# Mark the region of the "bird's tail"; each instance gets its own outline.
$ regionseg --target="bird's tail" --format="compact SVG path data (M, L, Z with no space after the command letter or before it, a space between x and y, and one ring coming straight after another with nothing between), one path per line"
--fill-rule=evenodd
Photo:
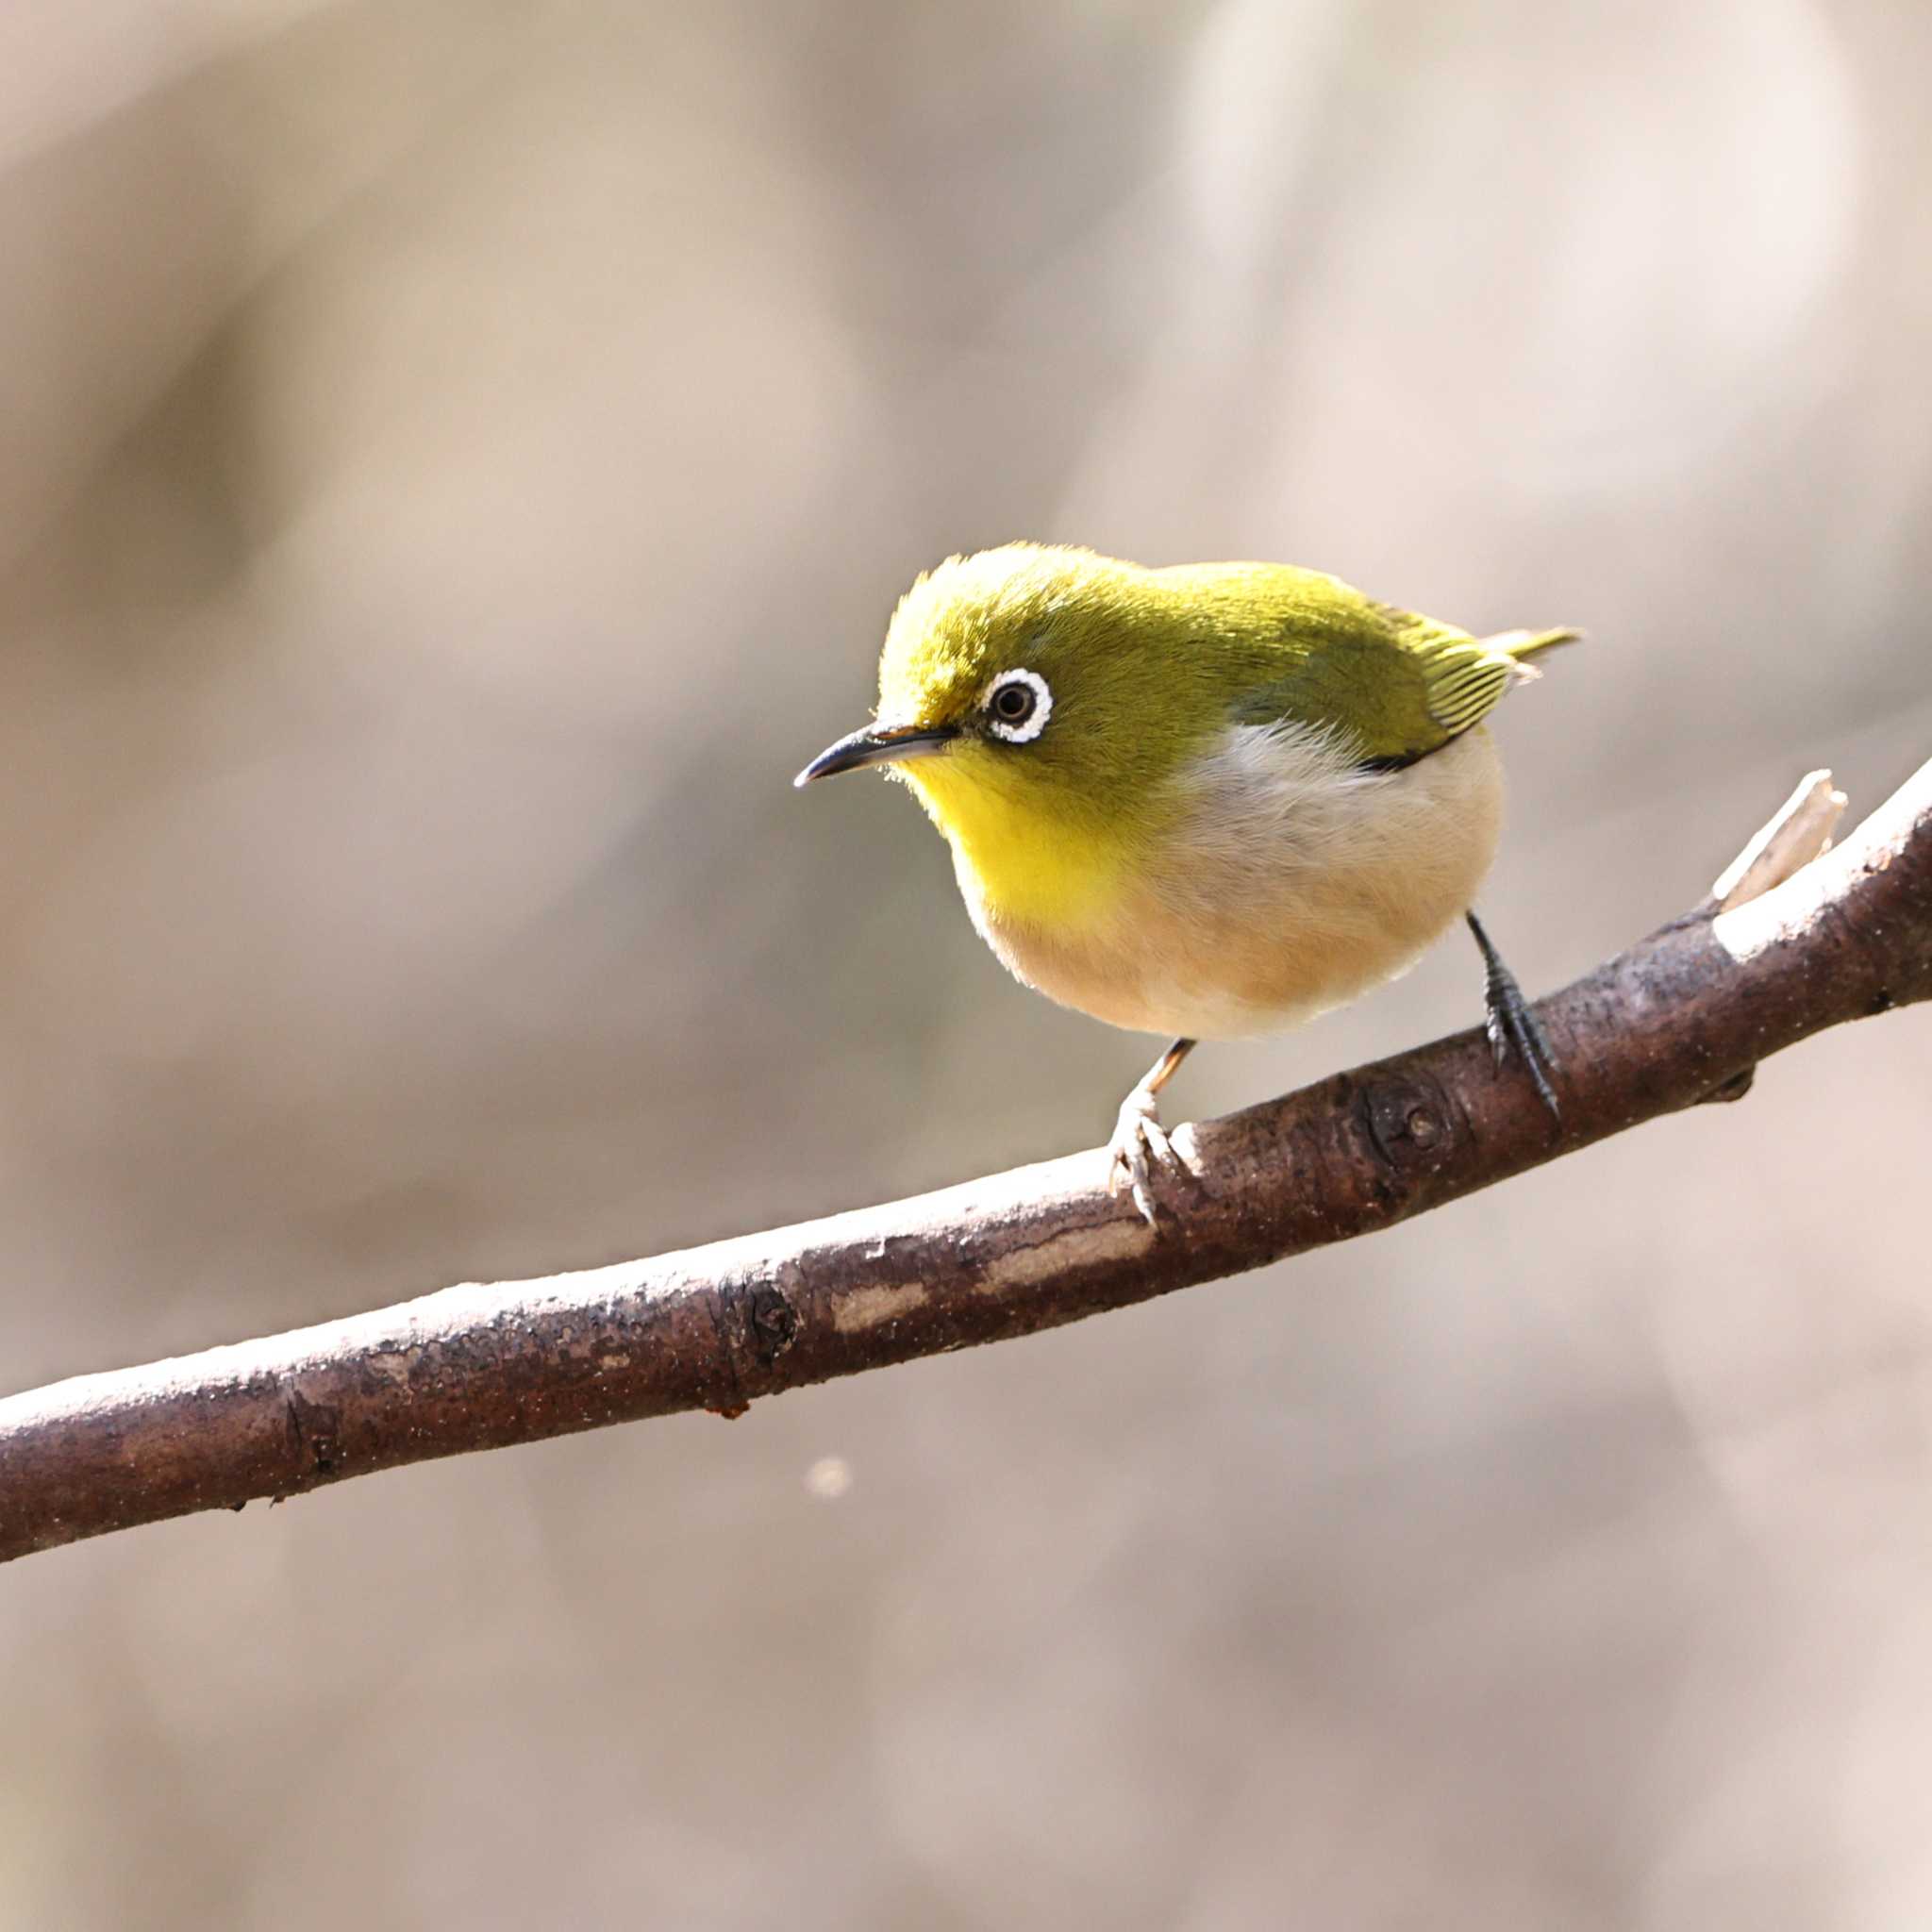
M1492 635L1480 641L1486 649L1511 659L1519 681L1530 681L1541 675L1538 667L1524 661L1547 650L1582 640L1584 633L1573 628L1556 628L1541 631L1515 630Z

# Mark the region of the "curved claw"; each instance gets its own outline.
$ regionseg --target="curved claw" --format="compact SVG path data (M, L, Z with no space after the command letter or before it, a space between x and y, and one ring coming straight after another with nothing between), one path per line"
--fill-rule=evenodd
M1539 1096L1550 1116L1560 1123L1562 1111L1551 1079L1552 1054L1545 1032L1532 1008L1524 1003L1505 1013L1499 1027L1492 1023L1491 1038L1499 1066L1512 1050L1523 1063Z
M1162 1181L1172 1186L1191 1177L1158 1118L1158 1100L1139 1088L1123 1102L1109 1144L1110 1163L1107 1191L1116 1197L1124 1185L1130 1191L1137 1208L1147 1224L1158 1230L1160 1202L1156 1189Z

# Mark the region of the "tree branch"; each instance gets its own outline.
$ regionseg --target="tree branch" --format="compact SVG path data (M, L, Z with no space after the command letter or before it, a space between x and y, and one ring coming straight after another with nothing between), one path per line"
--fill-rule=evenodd
M737 1415L756 1397L891 1363L1036 1331L1382 1228L1664 1113L1743 1092L1757 1061L1824 1028L1932 996L1932 764L1926 765L1844 844L1819 858L1842 801L1814 774L1704 904L1538 1007L1555 1051L1563 1111L1558 1130L1513 1067L1496 1070L1480 1031L1471 1030L1174 1136L1196 1181L1181 1224L1153 1233L1129 1201L1108 1198L1106 1157L1097 1149L891 1205L649 1259L519 1284L458 1287L358 1317L124 1372L79 1377L0 1402L0 1559L192 1511L290 1495L388 1467L698 1407Z

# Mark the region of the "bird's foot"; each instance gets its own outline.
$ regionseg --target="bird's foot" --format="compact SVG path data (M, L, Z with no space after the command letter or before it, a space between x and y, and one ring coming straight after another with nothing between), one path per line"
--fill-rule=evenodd
M1513 978L1489 1002L1485 1028L1499 1068L1513 1051L1525 1069L1541 1102L1554 1120L1561 1121L1561 1109L1550 1077L1552 1056L1546 1035Z
M1546 1036L1522 989L1472 912L1467 918L1483 955L1485 966L1485 1030L1499 1069L1512 1051L1522 1062L1539 1096L1554 1121L1560 1123L1561 1112L1551 1076L1553 1057Z
M1561 1113L1551 1077L1552 1055L1546 1038L1516 979L1503 960L1473 908L1465 913L1466 922L1482 956L1485 969L1486 1032L1499 1069L1512 1049L1521 1059L1540 1097L1554 1121L1560 1124Z
M1122 1103L1108 1147L1110 1157L1108 1193L1116 1197L1125 1186L1145 1222L1158 1232L1159 1190L1182 1185L1192 1177L1158 1118L1158 1093L1143 1083L1133 1090Z

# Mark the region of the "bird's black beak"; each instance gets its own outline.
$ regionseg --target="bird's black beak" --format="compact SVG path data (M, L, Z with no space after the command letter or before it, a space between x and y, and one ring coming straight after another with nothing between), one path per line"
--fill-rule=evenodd
M822 777L878 764L905 761L944 752L959 736L957 724L936 727L862 728L839 740L808 764L794 778L794 786L801 787Z

